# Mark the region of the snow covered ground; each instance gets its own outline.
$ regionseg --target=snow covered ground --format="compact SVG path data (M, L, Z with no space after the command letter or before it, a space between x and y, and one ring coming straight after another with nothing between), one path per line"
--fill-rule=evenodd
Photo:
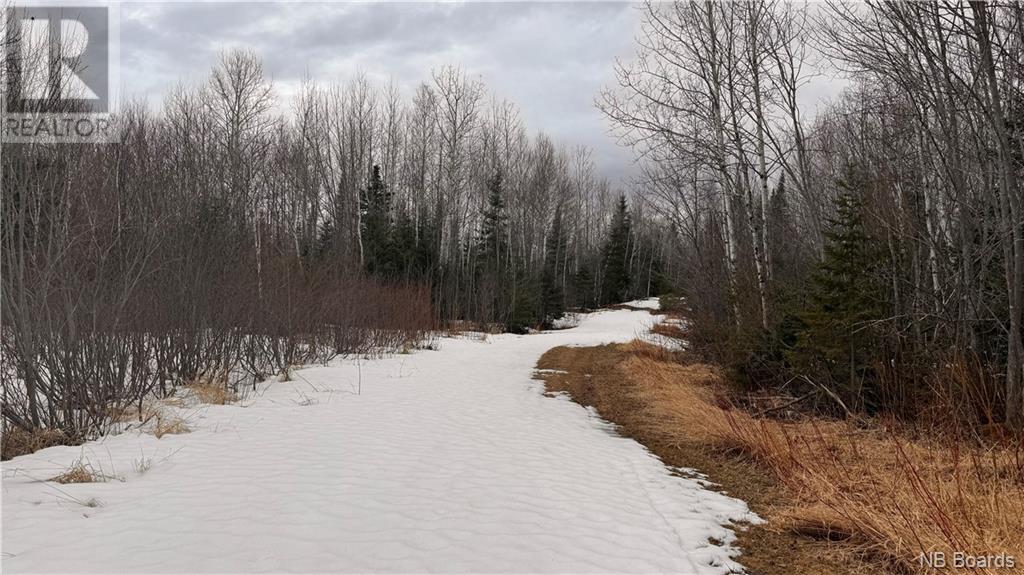
M625 302L621 305L634 308L656 310L660 310L660 303L659 298L653 297L651 298L641 299Z
M731 558L729 520L755 519L744 503L704 488L700 479L672 472L636 442L616 436L608 424L569 400L543 396L541 383L530 378L541 353L557 345L589 345L633 339L658 318L645 312L618 310L585 315L577 328L549 333L440 340L441 349L357 363L348 361L298 370L292 382L270 383L240 405L201 407L190 412L191 434L162 436L129 432L77 447L54 447L3 463L2 572L613 572L725 573L742 569ZM61 473L81 457L112 478L106 482L61 485L43 480Z

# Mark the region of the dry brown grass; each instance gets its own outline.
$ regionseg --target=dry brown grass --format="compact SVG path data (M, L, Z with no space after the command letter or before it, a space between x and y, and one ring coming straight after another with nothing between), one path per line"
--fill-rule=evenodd
M848 540L907 569L919 569L918 554L940 550L951 556L955 551L977 556L1005 554L1024 558L1024 468L1020 446L979 446L908 438L880 427L857 425L842 421L804 420L789 423L757 418L728 404L712 386L693 386L692 366L675 366L634 355L624 366L625 371L638 374L653 383L646 388L666 417L664 421L685 423L686 429L675 433L700 434L702 439L722 449L742 452L769 467L800 503L778 514L787 526L801 533Z
M681 340L685 339L685 331L681 325L673 323L666 323L662 322L651 327L650 332L667 337Z
M636 342L618 347L617 377L627 380L629 409L637 412L641 431L668 444L700 443L720 454L750 458L776 478L788 502L767 511L770 524L808 537L843 541L842 546L872 559L879 568L913 572L931 572L917 561L921 551L963 552L972 555L1011 555L1024 562L1024 454L1019 443L990 446L916 438L872 424L806 419L793 422L760 419L733 406L718 370L708 365L673 363L668 353L646 343ZM968 572L995 573L1000 570L979 568ZM578 390L575 394L601 395L599 391ZM540 367L559 368L557 361Z
M152 429L152 433L159 439L166 435L172 435L189 433L191 430L186 421L176 415L161 411L157 413L156 422Z
M446 337L459 337L468 333L473 334L496 335L504 332L504 326L499 323L491 323L473 322L465 320L450 320L445 325L442 331Z
M185 419L178 415L177 409L183 408L187 405L182 397L170 397L161 400L144 402L141 406L136 404L122 408L112 414L112 420L119 423L134 424L139 428L151 433L159 439L165 435L184 434L191 431ZM228 402L228 397L220 395L214 387L204 384L188 386L192 391L196 399L205 403L223 404Z
M62 473L49 479L50 481L62 484L87 483L101 482L106 481L106 477L102 472L95 470L85 459L80 459L74 463Z
M159 411L158 407L149 402L144 402L141 406L137 404L133 404L117 409L111 413L111 420L118 423L123 423L127 424L138 423L144 424L154 419Z
M238 396L228 387L226 374L216 374L211 376L206 376L198 379L187 385L187 387L201 403L216 405L224 405L232 403L238 400ZM284 371L287 375L288 370Z
M538 373L549 392L566 392L578 403L596 408L603 418L615 423L620 434L634 439L644 445L670 466L698 469L732 496L742 499L764 518L787 498L784 491L768 470L748 458L724 455L706 442L681 434L651 400L650 382L643 378L633 377L622 368L626 360L634 356L676 365L687 355L651 345L608 345L588 348L564 347L552 349L541 358ZM772 524L759 524L738 530L738 545L743 551L742 562L751 572L760 575L874 575L876 571L865 565L851 566L849 555L837 551L834 544L801 537L785 530L772 528ZM696 384L702 384L704 378L716 378L717 374L707 365L687 365L687 372Z
M163 406L178 408L182 408L186 407L186 403L183 397L176 396L173 396L165 398L159 400L158 403Z
M231 390L221 386L211 385L192 385L188 387L195 395L198 400L203 403L217 405L224 405L232 403L238 400L237 395Z
M915 558L922 552L943 550L948 556L957 551L972 555L1010 555L1024 558L1024 483L1021 475L1019 449L941 444L907 439L878 429L860 430L843 423L822 424L814 421L791 424L745 421L735 416L732 433L726 436L769 466L807 506L789 511L787 520L792 529L846 532L856 543L907 568L920 567Z
M33 453L39 450L58 445L65 445L73 443L69 437L62 430L50 429L42 429L29 432L13 427L3 431L0 443L0 458L5 461L18 456Z

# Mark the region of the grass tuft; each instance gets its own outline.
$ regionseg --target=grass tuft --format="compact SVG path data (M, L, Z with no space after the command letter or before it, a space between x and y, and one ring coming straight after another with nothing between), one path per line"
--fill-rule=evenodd
M137 474L141 475L147 473L151 469L152 465L152 459L143 456L133 461L133 467Z
M100 471L98 471L84 459L80 459L73 463L70 467L60 474L49 479L48 481L65 484L105 482L108 478Z
M172 435L189 433L191 430L185 421L181 418L175 415L163 412L159 412L156 417L156 423L151 432L159 439L166 435Z
M224 387L204 385L196 385L189 387L200 402L208 404L219 405L225 405L237 401L238 397L234 392ZM286 376L280 381L289 381L290 377Z

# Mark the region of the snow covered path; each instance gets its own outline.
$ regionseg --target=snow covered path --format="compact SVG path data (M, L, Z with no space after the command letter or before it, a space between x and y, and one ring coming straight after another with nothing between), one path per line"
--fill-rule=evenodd
M753 517L743 502L704 489L698 481L677 476L636 442L616 436L594 414L567 400L543 396L541 383L530 378L542 352L559 345L588 345L629 340L644 332L654 318L646 312L619 310L585 315L578 328L536 335L440 340L440 351L424 351L356 364L349 361L298 370L293 382L267 384L263 393L237 405L203 407L191 410L191 434L156 437L132 431L79 447L55 447L3 463L2 572L647 572L726 573L741 569L730 557L732 534L722 523ZM39 480L57 475L82 456L115 479L102 483L60 485ZM142 474L135 467L139 459L149 459L153 466Z

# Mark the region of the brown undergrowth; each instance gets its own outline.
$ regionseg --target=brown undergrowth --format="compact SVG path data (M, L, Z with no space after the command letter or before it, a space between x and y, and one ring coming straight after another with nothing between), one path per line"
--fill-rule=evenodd
M577 402L595 407L603 417L619 425L622 433L638 440L671 465L698 468L730 494L745 500L767 523L740 531L738 544L743 552L740 561L755 573L934 573L917 560L921 552L942 551L952 560L956 551L975 556L1013 556L1019 568L1024 564L1024 457L1018 445L980 446L912 438L871 424L809 419L786 421L760 418L734 406L719 370L649 344L634 342L593 348L554 348L541 358L538 368L557 371L542 374L549 391L567 391ZM962 573L1006 573L1006 568L977 566Z
M234 402L239 399L237 394L228 386L228 376L226 372L222 372L217 374L198 378L186 386L200 403L215 405L226 405ZM284 371L287 375L290 370Z
M5 461L18 456L33 453L39 450L58 445L64 445L77 443L62 431L51 429L42 429L30 432L12 427L4 430L0 436L0 459Z

